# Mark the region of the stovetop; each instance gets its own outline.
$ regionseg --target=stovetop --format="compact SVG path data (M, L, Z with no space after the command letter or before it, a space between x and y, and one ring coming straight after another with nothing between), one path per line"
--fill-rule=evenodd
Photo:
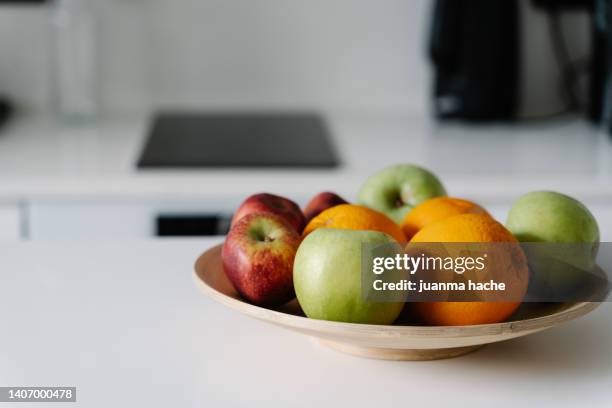
M186 168L216 167L221 168L263 168L267 167L310 168L332 168L338 166L339 161L324 120L318 113L203 113L161 112L154 116L149 136L137 166L142 169L181 167Z

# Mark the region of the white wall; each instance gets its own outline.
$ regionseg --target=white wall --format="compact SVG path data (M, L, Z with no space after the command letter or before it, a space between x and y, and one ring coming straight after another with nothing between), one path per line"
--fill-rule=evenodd
M113 0L96 3L101 34L100 71L103 100L115 110L147 108L151 105L297 107L392 109L414 108L424 110L428 86L428 74L424 43L429 11L428 0L192 0ZM43 108L50 92L45 77L49 63L47 11L42 8L18 8L3 6L0 10L0 86L14 93L23 105Z
M114 58L105 73L106 83L123 84L119 87L106 87L110 92L109 99L118 104L131 101L130 95L143 95L160 104L226 105L337 106L383 108L421 105L425 97L427 73L423 42L428 1L382 0L310 0L180 0L158 2L149 9L150 24L138 31L137 43L123 42L136 21L144 23L145 17L135 18L137 6L132 4L122 6L126 13L113 13L111 41ZM129 63L135 49L137 57L147 61L145 66Z

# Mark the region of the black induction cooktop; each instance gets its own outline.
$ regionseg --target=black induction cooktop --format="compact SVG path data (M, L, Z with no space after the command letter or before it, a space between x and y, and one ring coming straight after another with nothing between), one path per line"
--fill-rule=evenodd
M335 168L339 162L323 119L320 115L311 113L180 113L165 112L155 115L149 136L137 166L143 169L180 167L185 168L213 167L226 168L304 167L311 168Z

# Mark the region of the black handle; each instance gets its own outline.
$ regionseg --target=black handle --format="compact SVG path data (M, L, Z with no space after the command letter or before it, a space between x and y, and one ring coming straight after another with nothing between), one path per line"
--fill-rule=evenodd
M183 236L206 236L223 235L227 233L231 219L230 216L222 214L193 214L181 215L167 214L158 216L156 222L156 235L160 237Z

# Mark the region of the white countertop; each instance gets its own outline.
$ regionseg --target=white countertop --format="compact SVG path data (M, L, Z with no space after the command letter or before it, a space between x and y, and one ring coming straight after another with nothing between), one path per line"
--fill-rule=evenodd
M0 385L57 385L78 387L78 403L64 406L109 407L201 407L246 406L294 407L339 406L364 407L400 405L421 406L568 406L610 407L612 399L612 351L610 341L612 329L612 307L606 303L590 315L548 331L493 345L460 358L428 362L394 362L360 359L322 348L301 335L251 319L209 300L199 291L192 277L192 266L198 254L221 238L178 240L60 243L27 243L0 245L0 319L4 331L0 339Z
M26 117L17 119L0 133L0 201L76 197L80 198L117 196L131 198L182 198L228 200L233 203L254 191L268 191L289 196L301 202L320 190L331 189L354 200L358 188L367 177L379 169L394 163L411 162L427 166L439 175L452 195L507 202L528 191L538 189L552 189L562 191L589 202L612 202L612 143L610 138L583 122L564 121L541 124L502 126L440 126L424 117L403 113L330 113L325 116L344 165L336 170L188 170L136 171L135 164L143 145L148 125L147 116L141 115L101 120L95 125L76 127L59 126L46 117Z

